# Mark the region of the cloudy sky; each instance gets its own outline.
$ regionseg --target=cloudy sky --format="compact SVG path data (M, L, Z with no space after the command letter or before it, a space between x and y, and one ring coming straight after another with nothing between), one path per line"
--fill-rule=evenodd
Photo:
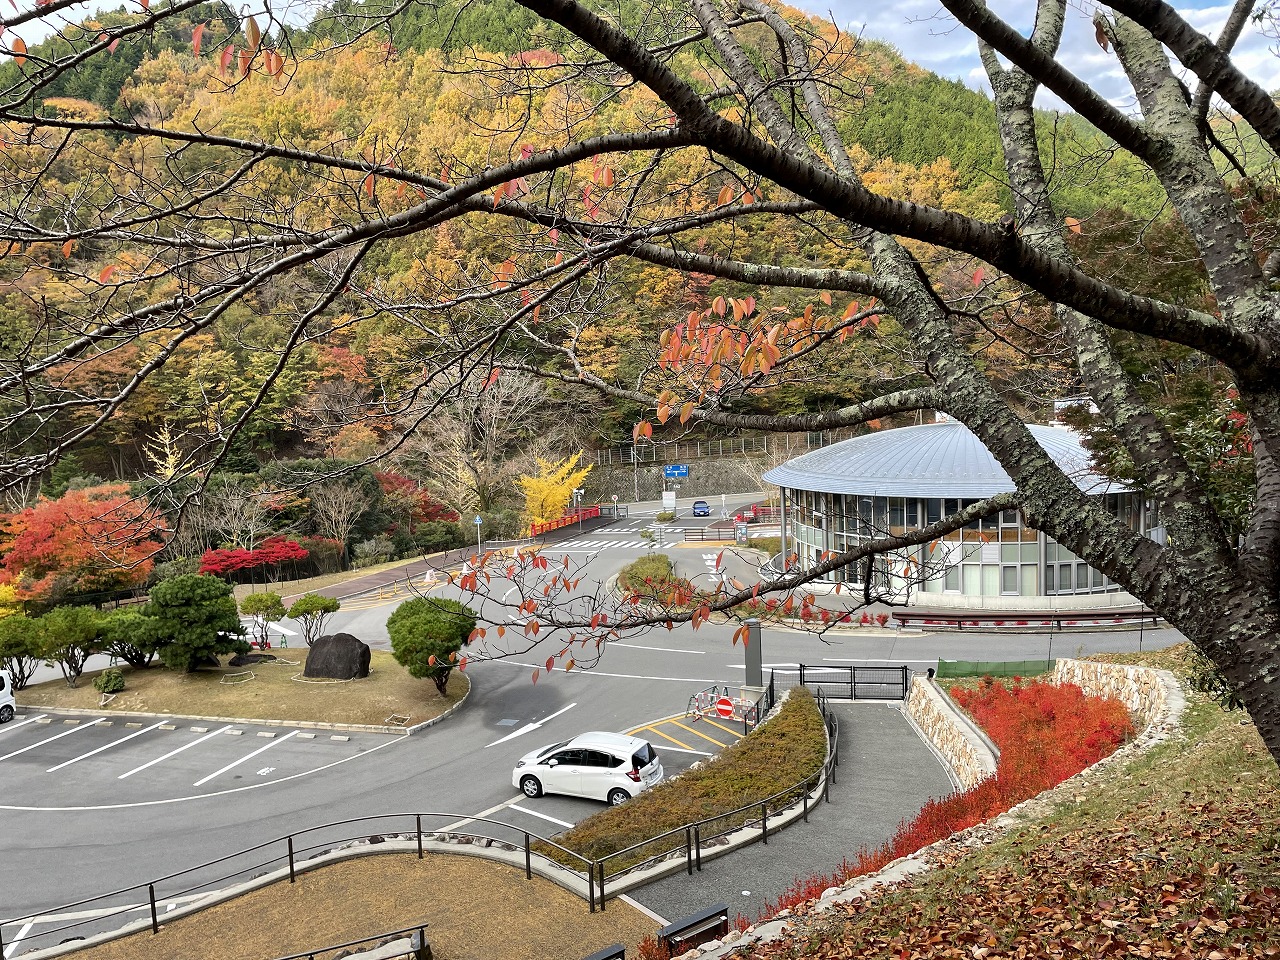
M808 12L828 18L847 30L890 43L910 60L944 77L959 79L975 88L987 86L973 36L951 18L937 0L805 0L795 4ZM1090 14L1096 5L1088 0L1070 0L1067 26L1060 58L1064 64L1117 104L1131 103L1131 91L1114 56L1103 52L1096 43ZM1274 42L1260 34L1255 24L1249 24L1236 47L1236 63L1269 91L1280 88L1280 57L1273 48ZM1174 4L1191 24L1209 36L1215 38L1230 9L1230 4L1205 0L1175 0ZM1029 30L1034 10L1032 0L989 0L991 8L1022 30Z

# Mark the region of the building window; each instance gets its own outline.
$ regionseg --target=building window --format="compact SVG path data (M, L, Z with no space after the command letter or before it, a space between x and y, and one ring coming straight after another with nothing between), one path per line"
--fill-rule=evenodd
M1001 566L1001 574L1002 578L1001 587L1001 593L1004 595L1017 595L1019 591L1019 567L1011 565Z

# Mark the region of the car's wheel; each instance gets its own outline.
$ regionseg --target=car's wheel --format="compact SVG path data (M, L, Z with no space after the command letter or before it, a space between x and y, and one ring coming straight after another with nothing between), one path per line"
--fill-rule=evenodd
M0 708L0 723L9 722L14 717L14 708L7 704Z
M531 775L527 775L521 778L520 784L522 792L528 797L533 798L541 796L543 792L542 786L539 780L535 777Z
M610 805L618 805L630 799L630 795L626 790L619 788L610 789L607 800Z

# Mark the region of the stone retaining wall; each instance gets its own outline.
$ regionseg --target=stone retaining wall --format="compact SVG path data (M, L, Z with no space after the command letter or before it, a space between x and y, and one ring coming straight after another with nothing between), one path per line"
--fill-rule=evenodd
M996 772L996 757L969 722L957 712L931 681L920 675L914 675L908 695L906 713L926 739L937 750L962 788L966 790Z
M1070 659L1058 659L1053 680L1058 684L1070 683L1079 686L1086 695L1096 697L1112 697L1123 702L1135 719L1135 725L1141 730L1157 722L1167 711L1167 684L1163 683L1155 669Z

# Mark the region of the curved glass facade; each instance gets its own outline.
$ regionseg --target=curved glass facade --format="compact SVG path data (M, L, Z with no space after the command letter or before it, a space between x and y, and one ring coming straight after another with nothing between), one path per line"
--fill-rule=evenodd
M1114 592L1122 589L1051 538L1025 524L1019 511L1004 511L953 532L936 541L878 557L870 565L842 568L826 579L860 586L869 573L876 588L901 596L917 593L946 593L970 596L1042 596ZM977 501L972 499L838 494L784 488L784 552L797 554L802 567L816 563L824 554L844 552L867 540L901 534L932 524ZM1099 494L1107 509L1135 530L1146 533L1158 524L1153 510L1137 492Z

